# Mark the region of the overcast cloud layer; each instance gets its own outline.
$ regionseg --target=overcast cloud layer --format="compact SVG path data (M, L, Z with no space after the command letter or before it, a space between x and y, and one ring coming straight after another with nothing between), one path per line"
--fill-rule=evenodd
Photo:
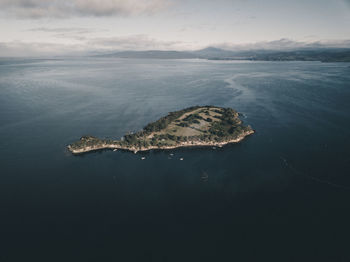
M127 50L197 50L211 46L231 50L253 50L260 49L289 50L301 48L350 47L350 0L298 0L290 1L268 0L107 0L0 0L0 56L25 56L75 54L75 55L98 52L109 52Z
M42 18L46 17L57 18L65 18L73 16L103 16L126 15L136 15L146 13L153 13L159 11L168 6L169 2L166 0L0 0L0 10L14 16L21 18Z

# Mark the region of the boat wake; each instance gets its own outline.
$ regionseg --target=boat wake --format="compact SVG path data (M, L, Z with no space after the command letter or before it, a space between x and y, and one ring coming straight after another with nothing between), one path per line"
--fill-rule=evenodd
M285 166L296 174L304 176L310 179L319 183L326 184L330 186L344 189L349 190L350 190L350 186L346 186L337 184L329 181L327 180L321 179L310 175L304 172L298 170L289 163L288 162L286 158L280 157L280 158L283 162Z

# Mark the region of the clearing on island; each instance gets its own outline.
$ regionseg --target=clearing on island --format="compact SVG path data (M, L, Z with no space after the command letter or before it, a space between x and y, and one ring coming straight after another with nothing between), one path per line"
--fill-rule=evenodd
M101 139L91 136L84 136L78 141L68 145L68 149L74 154L78 154L96 150L107 149L118 149L127 150L135 152L140 151L145 151L153 149L171 149L179 147L200 146L221 146L226 144L239 142L249 135L255 132L249 125L245 127L239 117L239 113L230 108L224 108L213 106L195 106L174 112L170 112L167 116L163 117L156 121L145 126L143 130L133 134L127 134L120 140Z

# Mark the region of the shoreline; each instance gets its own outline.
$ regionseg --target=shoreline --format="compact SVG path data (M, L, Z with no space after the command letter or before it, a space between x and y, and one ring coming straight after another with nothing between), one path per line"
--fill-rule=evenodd
M96 151L108 149L115 149L128 151L136 153L139 152L143 152L153 150L169 150L178 148L189 147L205 147L214 146L221 147L228 144L237 143L243 140L246 137L256 132L254 130L250 130L243 133L236 138L231 140L220 142L211 141L207 142L199 141L190 141L182 142L178 144L171 146L163 146L157 147L159 146L140 147L136 148L137 147L127 147L119 145L113 144L105 144L95 147L91 146L80 149L73 149L69 144L67 147L70 152L74 155L84 154L92 151Z

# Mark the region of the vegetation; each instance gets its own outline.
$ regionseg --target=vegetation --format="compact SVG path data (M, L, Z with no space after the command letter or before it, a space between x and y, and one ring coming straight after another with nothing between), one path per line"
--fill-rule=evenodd
M113 140L101 139L91 136L84 136L78 141L67 147L73 152L84 152L104 148L119 148L133 150L146 150L151 147L155 148L174 147L187 144L203 144L218 143L236 140L254 132L250 126L244 126L239 118L239 114L234 110L230 108L223 108L211 106L195 106L174 112L170 112L167 116L163 117L156 121L147 125L140 131L133 134L128 134L124 136L122 140Z
M170 112L167 116L163 117L156 121L152 123L150 123L146 126L144 127L143 131L147 133L156 132L165 129L169 124L170 123L175 120L178 122L180 122L180 120L178 118L182 116L184 114L192 111L199 108L199 106L196 106L174 112Z

